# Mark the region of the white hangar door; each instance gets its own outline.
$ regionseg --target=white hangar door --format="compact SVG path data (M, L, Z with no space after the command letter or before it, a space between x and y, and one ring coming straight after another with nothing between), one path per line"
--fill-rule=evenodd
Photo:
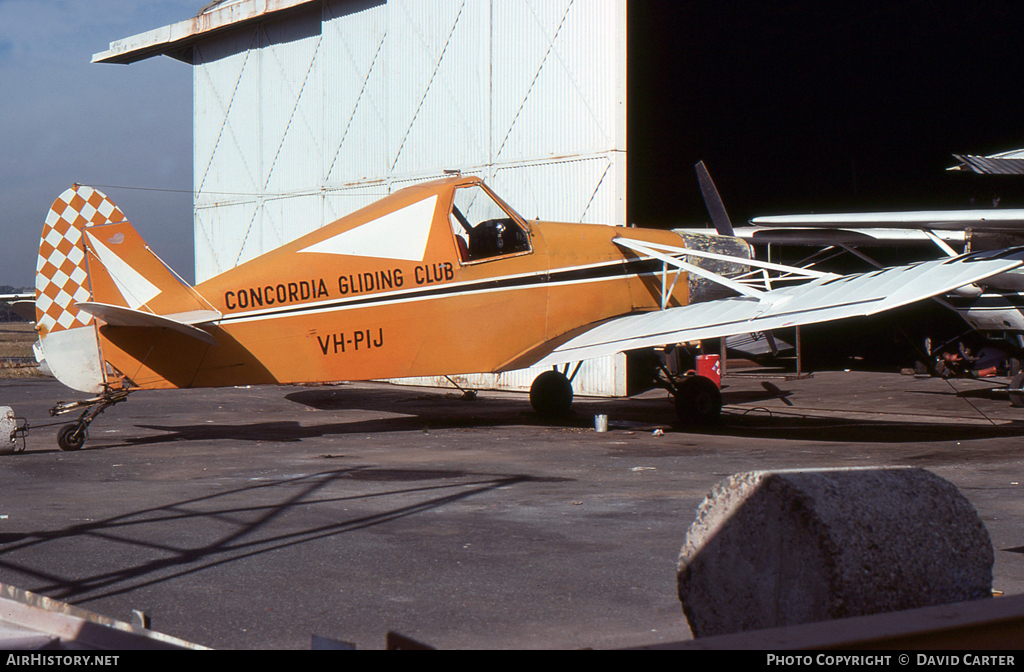
M321 8L313 7L280 20L269 20L201 41L194 50L194 160L196 277L199 282L251 259L322 225L320 156L323 140L321 53Z
M437 178L447 169L480 175L525 218L625 225L626 143L626 0L329 0L302 11L209 38L195 49L195 221L197 281L206 279L355 210L413 182ZM576 391L619 395L625 392L624 366L613 361L580 370ZM477 387L528 387L536 371L462 381Z

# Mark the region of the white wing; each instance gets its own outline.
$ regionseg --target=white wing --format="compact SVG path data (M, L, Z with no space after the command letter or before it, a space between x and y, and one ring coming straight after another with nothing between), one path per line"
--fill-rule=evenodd
M822 226L787 227L782 225L767 227L737 227L734 232L736 236L750 243L757 244L797 245L818 247L845 246L860 248L871 247L921 246L933 244L934 239L929 233L948 243L957 245L962 247L966 239L966 226L956 230L946 230L926 231L920 228L841 228Z
M1024 209L986 209L982 210L964 210L823 214L773 216L758 217L751 220L751 224L770 227L856 228L872 228L876 227L898 229L902 228L960 230L968 227L977 230L1024 231Z
M658 311L614 318L564 342L536 361L537 365L552 365L592 358L629 350L803 325L876 314L951 291L957 288L1021 266L1024 262L1024 249L1015 249L967 255L856 275L824 277L798 286Z

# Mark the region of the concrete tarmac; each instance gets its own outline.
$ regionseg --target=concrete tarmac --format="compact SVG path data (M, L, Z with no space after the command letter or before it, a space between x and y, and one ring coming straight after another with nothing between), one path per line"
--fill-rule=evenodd
M1013 409L995 381L956 381L883 373L826 372L801 381L729 375L725 380L723 424L703 431L679 427L664 391L625 400L577 399L574 416L564 423L543 422L523 394L485 392L470 402L449 391L371 383L137 393L96 420L84 449L73 454L58 451L48 407L78 396L51 379L0 380L0 401L33 425L24 453L0 457L0 581L127 621L133 608L149 613L155 630L217 649L309 649L313 634L378 650L390 630L439 648L615 648L680 641L690 637L675 590L676 559L697 506L713 485L732 473L770 469L908 465L926 468L955 484L977 509L995 545L994 587L1008 595L1024 593L1024 409ZM594 432L593 417L608 414L610 432Z

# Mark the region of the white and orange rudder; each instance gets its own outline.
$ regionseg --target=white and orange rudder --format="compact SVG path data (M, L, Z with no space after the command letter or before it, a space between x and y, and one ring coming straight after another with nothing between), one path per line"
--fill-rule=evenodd
M170 270L149 248L113 202L101 192L89 187L76 185L55 199L43 228L36 271L36 320L42 354L48 367L61 382L78 391L98 394L111 385L131 385L131 372L121 372L105 361L97 319L109 326L174 329L208 344L216 343L211 335L193 325L210 322L220 318L220 314L191 287Z

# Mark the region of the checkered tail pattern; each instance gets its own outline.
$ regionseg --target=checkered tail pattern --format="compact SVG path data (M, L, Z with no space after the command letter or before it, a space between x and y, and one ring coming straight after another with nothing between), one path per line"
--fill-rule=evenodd
M76 303L92 299L88 275L87 258L85 251L83 228L125 221L125 217L118 207L101 192L89 187L76 185L63 193L54 201L43 227L36 272L36 307L37 329L41 335L93 325L94 317L77 309Z

